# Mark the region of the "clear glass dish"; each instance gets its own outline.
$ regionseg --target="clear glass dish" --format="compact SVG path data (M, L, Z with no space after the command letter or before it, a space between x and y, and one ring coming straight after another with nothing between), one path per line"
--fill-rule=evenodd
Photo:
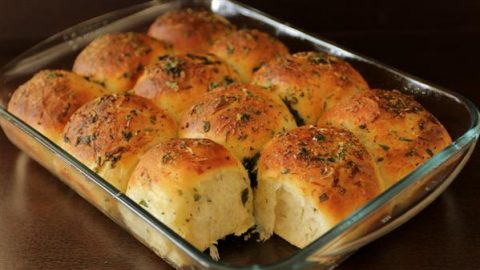
M79 24L51 37L19 56L0 71L0 122L5 133L12 142L56 175L74 190L176 268L191 269L299 269L313 267L317 269L332 269L356 250L399 226L411 218L428 205L444 191L464 166L475 146L480 130L478 109L469 100L456 93L433 85L368 58L361 56L323 39L308 34L246 6L229 0L172 0L163 2L154 1L115 11ZM412 94L444 124L454 140L452 144L359 210L354 213L304 249L300 250L275 237L262 244L253 237L248 240L228 238L219 243L220 261L214 261L205 253L199 251L116 189L63 150L6 110L6 106L13 91L40 69L51 68L70 69L74 59L81 49L96 37L104 33L127 31L145 31L154 18L167 11L187 7L202 7L225 16L240 27L258 28L278 37L294 52L308 50L325 51L349 61L364 76L372 87L401 90ZM66 169L59 171L55 170L53 164L60 164Z

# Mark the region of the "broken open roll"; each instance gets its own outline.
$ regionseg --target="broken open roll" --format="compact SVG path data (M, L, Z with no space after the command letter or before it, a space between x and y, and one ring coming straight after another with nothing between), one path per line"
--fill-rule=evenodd
M381 192L382 185L373 161L369 154L354 135L347 131L334 128L320 128L312 126L303 126L275 138L267 144L262 152L258 165L257 186L255 193L255 213L257 228L262 239L267 239L274 233L278 235L297 247L303 248L323 234L354 211L358 209Z

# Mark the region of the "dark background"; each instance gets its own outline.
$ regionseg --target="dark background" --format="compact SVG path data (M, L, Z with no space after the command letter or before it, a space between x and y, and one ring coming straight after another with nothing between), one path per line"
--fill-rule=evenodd
M271 15L307 31L322 36L346 47L439 85L461 93L480 106L480 72L478 51L480 47L480 1L469 0L451 1L336 1L279 0L275 1L242 1ZM162 269L166 266L162 261L49 174L17 151L0 132L0 269L100 269ZM480 269L480 173L476 170L480 160L480 152L476 150L467 166L448 190L435 202L416 217L395 231L363 248L341 265L338 269ZM11 1L0 0L0 65L48 36L91 17L125 6L141 2L132 0L36 1L21 0ZM12 165L21 160L27 163L27 168L35 172L20 188L13 180ZM59 211L59 204L67 204L73 211ZM79 216L86 221L78 225Z

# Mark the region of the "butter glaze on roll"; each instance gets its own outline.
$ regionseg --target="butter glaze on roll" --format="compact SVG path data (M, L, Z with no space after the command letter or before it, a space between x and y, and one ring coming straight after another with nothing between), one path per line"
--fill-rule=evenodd
M231 34L220 39L214 44L210 51L222 59L234 68L240 74L240 79L244 82L250 81L252 74L268 62L274 59L284 56L288 54L288 48L281 42L275 38L264 32L257 30L242 29L231 33Z
M377 89L361 93L333 108L319 119L318 126L333 126L347 129L354 133L366 147L374 158L387 187L392 185L451 143L451 139L447 131L437 119L412 97L395 90L391 91Z
M8 104L8 111L16 116L56 143L58 143L64 127L71 116L77 109L85 103L100 96L104 93L105 89L98 85L88 81L82 77L74 73L61 70L43 70L34 75L30 80L20 86L14 93Z
M127 94L116 94L103 96L84 105L73 115L66 126L63 134L62 147L88 167L96 172L122 192L125 191L130 175L137 163L140 155L147 151L149 147L175 137L177 132L175 122L149 100L138 96Z
M216 242L229 234L240 235L248 230L253 224L253 197L250 187L247 173L238 159L228 151L225 147L207 139L174 139L157 145L143 155L128 184L126 194L132 199L200 250L204 250L210 247L210 252L214 258L218 258L215 246ZM158 250L161 255L164 250Z
M182 9L168 12L157 18L155 22L149 27L148 34L153 37L168 42L177 54L187 53L206 52L216 40L235 30L235 25L231 24L227 19L221 16L205 10Z
M193 54L189 53L185 55L169 56L168 55L160 56L153 62L145 67L144 73L137 82L133 90L138 95L151 99L161 108L165 111L173 118L178 121L183 111L187 109L199 98L205 93L218 87L227 85L238 79L238 75L226 64L213 54L205 53L199 53Z
M312 126L303 126L275 138L267 144L262 152L258 165L258 185L255 191L255 213L257 228L260 234L261 239L267 239L274 233L301 249L315 240L353 212L378 195L382 190L382 182L379 177L372 158L364 147L353 134L347 131L331 128L319 128Z
M73 66L73 71L89 79L106 87L112 93L124 92L131 89L142 71L144 66L150 62L155 56L167 54L171 52L169 46L164 42L152 38L144 34L138 33L129 32L125 33L113 33L104 35L97 38L88 45L77 57Z
M225 87L221 87L208 93L199 99L189 110L185 111L180 121L179 136L186 138L208 138L227 147L238 159L247 162L252 159L256 159L263 146L276 135L292 129L296 127L295 121L281 101L264 94L263 90L257 87L241 83L234 83Z
M254 75L252 79L252 83L271 91L282 99L294 115L299 125L308 124L315 124L322 113L326 111L342 100L346 99L359 92L369 89L368 85L359 73L346 62L338 58L322 52L300 52L280 58L270 62L258 70Z
M60 70L44 70L35 74L30 80L19 86L13 94L7 106L8 111L20 119L56 144L60 142L64 127L71 116L77 109L85 103L103 94L105 90L100 86L90 82L83 78L71 72ZM2 121L2 125L8 138L38 162L55 174L54 158L56 158L52 153L32 139L28 134L23 133L6 121Z

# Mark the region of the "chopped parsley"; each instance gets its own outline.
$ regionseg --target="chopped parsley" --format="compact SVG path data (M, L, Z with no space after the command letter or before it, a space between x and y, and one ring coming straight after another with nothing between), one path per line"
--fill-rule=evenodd
M328 64L329 62L327 58L322 54L316 54L309 57L309 61L313 64L317 65L322 64Z
M234 79L228 76L225 76L223 80L224 80L225 85L228 85L234 82Z
M148 208L148 205L145 200L141 199L143 200L140 200L138 204Z
M388 145L380 144L378 145L385 151L389 151L390 147Z
M403 137L399 137L399 140L402 141L408 142L412 142L414 140L407 138Z
M124 140L129 141L132 137L133 135L131 131L122 131L122 136Z
M208 91L210 91L220 86L220 83L213 81L209 83L208 87Z
M210 129L210 122L208 121L203 121L203 130L204 132L208 132Z
M250 118L250 115L247 113L239 113L236 118L238 119L236 120L239 120L243 122L247 122Z
M316 133L313 137L313 140L316 141L323 141L325 140L325 136L323 134L319 133L317 135Z
M175 91L178 91L179 89L178 83L174 81L166 81L165 83L167 86Z

